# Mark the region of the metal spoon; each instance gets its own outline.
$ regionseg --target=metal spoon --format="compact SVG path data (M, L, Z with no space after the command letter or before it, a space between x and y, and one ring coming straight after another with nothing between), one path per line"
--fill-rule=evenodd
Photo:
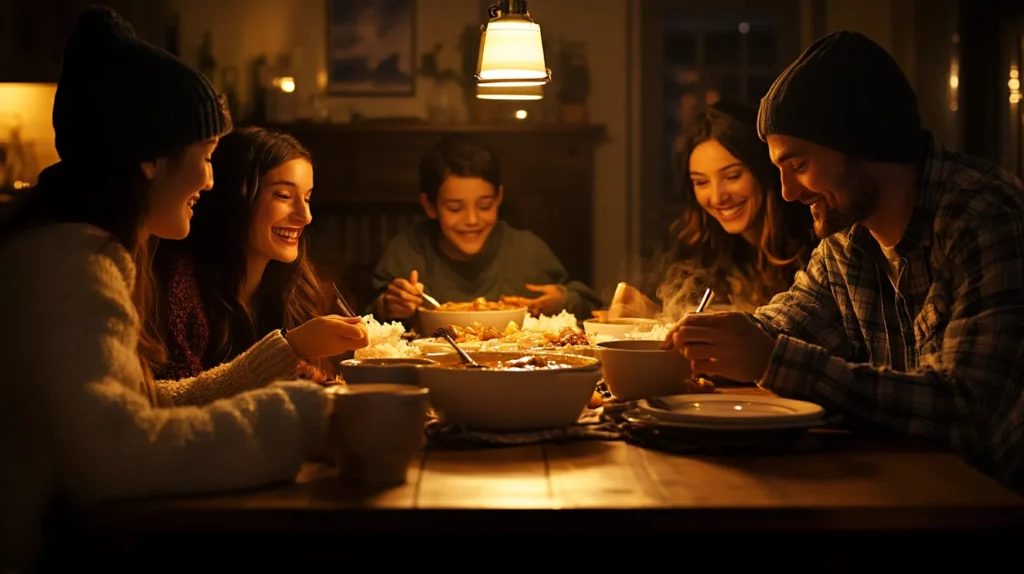
M442 327L435 330L433 334L434 337L440 337L446 340L455 350L462 362L466 364L467 368L477 368L481 369L485 368L474 361L464 350L460 348L452 337L448 330Z
M437 309L441 307L441 305L435 298L428 294L422 291L421 297L433 307L431 308Z

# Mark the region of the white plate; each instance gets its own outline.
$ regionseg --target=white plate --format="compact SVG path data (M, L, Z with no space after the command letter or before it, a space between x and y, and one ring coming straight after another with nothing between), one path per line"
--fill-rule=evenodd
M654 404L646 400L637 401L637 409L654 416L660 421L671 422L699 423L703 425L774 424L785 422L810 421L820 420L826 414L822 407L814 403L768 396L717 394L692 394L654 398Z
M794 420L785 419L772 422L753 422L737 421L732 424L675 421L663 420L647 412L636 408L623 413L622 418L631 423L651 427L660 427L687 430L729 432L745 432L806 429L824 426L827 422L821 419L815 420Z

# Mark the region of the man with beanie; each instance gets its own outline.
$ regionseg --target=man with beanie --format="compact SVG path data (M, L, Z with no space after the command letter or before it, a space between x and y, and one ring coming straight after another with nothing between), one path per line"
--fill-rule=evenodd
M781 172L783 198L809 205L821 243L791 288L751 315L736 313L690 314L670 338L698 372L721 375L736 380L753 380L779 396L808 400L845 415L852 427L895 435L923 437L960 454L972 464L1016 490L1024 490L1024 192L1021 181L993 163L948 151L921 126L915 94L894 60L879 46L858 33L840 31L819 39L779 76L761 103L758 128Z

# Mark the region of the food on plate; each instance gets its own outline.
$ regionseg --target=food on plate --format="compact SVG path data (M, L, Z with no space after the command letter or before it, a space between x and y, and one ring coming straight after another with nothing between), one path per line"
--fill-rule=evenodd
M509 322L503 332L499 333L496 328L483 326L479 322L475 322L466 327L450 326L446 328L457 343L494 341L500 343L515 344L524 347L559 347L589 345L586 334L577 328L567 325L561 326L554 330L537 330L521 328L513 322Z
M488 301L483 297L479 297L469 302L446 302L433 311L452 312L483 311L502 311L520 309L524 307L522 305L510 302L503 296L499 301Z
M543 357L535 355L525 355L514 359L500 360L477 360L477 364L486 369L512 371L526 371L568 369L578 366L572 363L548 357ZM462 363L452 366L458 368L467 368L469 365Z
M690 394L709 393L714 393L716 389L714 383L710 380L703 377L696 378L686 381L686 387L687 385L686 393Z

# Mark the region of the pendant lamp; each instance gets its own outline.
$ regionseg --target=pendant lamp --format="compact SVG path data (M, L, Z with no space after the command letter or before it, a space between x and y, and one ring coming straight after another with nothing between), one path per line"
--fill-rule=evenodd
M551 71L546 67L540 26L532 20L527 10L526 0L501 0L498 4L492 5L488 12L490 19L482 28L481 41L476 78L479 86L525 87L542 86L551 80Z

